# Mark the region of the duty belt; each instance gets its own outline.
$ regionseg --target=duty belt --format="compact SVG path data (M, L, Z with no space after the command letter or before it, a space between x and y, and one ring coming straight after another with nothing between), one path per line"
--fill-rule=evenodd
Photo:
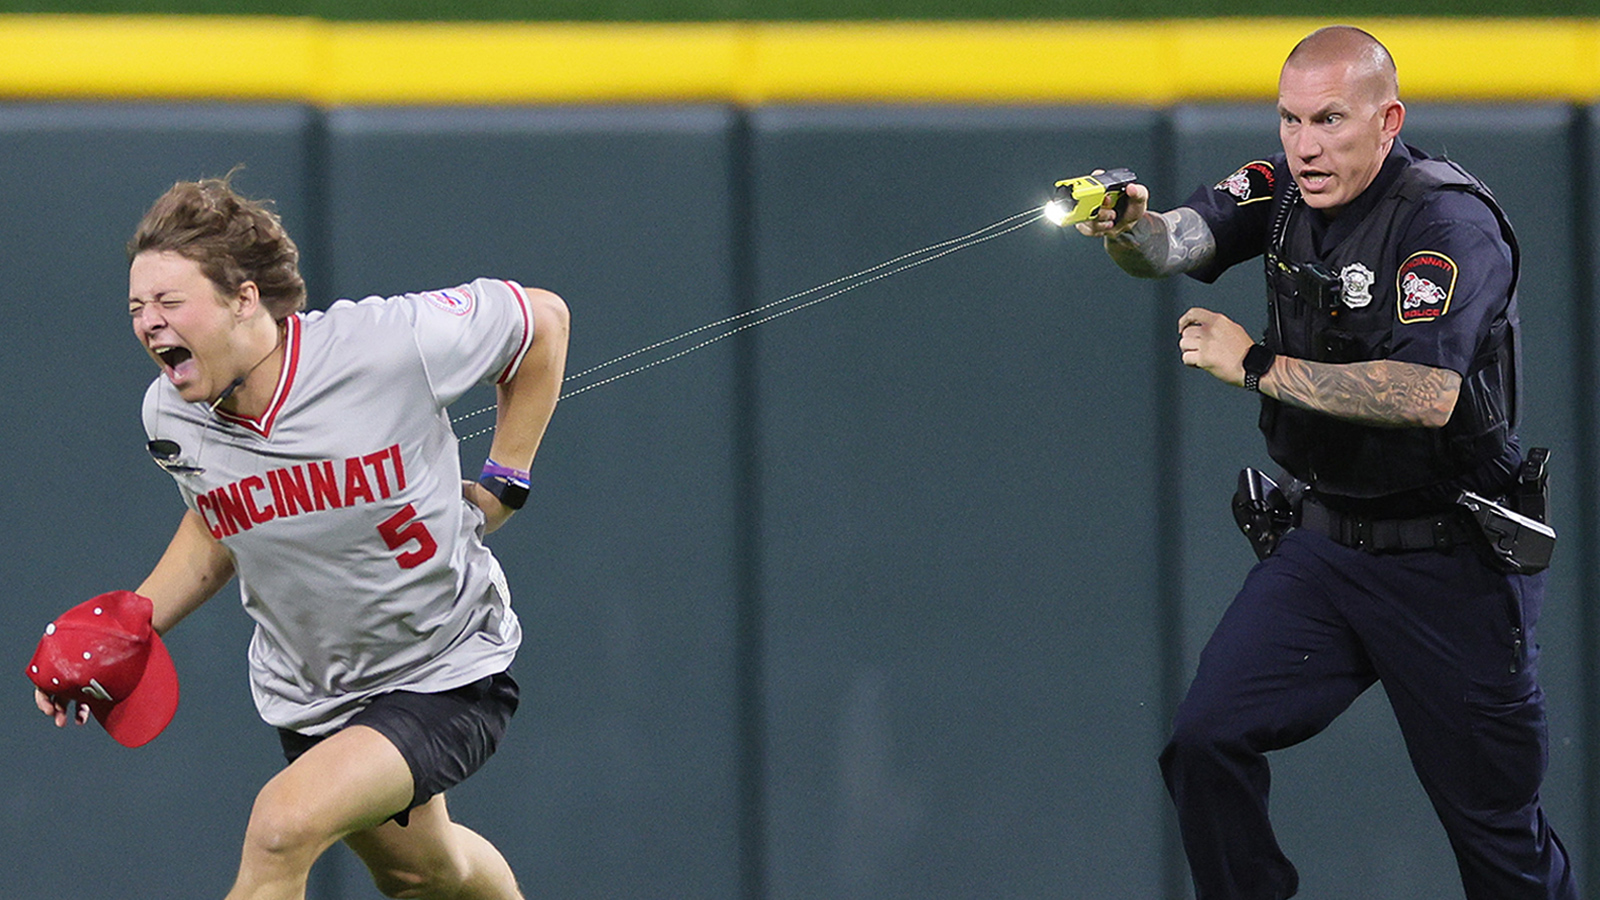
M1401 519L1382 519L1344 514L1330 509L1307 498L1300 508L1298 526L1324 535L1345 546L1375 553L1398 552L1434 549L1443 550L1471 541L1473 535L1459 510L1443 511L1430 516Z

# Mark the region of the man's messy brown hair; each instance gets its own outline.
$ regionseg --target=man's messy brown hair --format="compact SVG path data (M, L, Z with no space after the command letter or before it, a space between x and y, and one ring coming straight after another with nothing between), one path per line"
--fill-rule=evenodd
M230 176L176 183L155 202L140 222L128 246L129 261L145 252L171 251L197 263L204 275L226 296L233 296L247 280L256 284L262 303L278 322L306 306L306 287L298 268L299 252L268 201L250 200L233 191Z

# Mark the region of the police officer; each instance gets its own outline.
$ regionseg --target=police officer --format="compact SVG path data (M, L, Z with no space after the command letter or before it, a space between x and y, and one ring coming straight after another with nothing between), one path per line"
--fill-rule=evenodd
M1180 316L1182 362L1261 395L1261 424L1272 457L1306 486L1298 523L1249 576L1207 644L1160 761L1178 816L1198 900L1282 900L1297 892L1298 874L1277 844L1268 818L1268 753L1316 735L1376 681L1383 681L1419 778L1447 831L1469 900L1575 899L1578 891L1565 853L1538 800L1547 757L1544 702L1537 680L1535 635L1544 575L1507 571L1483 547L1457 500L1464 489L1494 499L1508 495L1523 461L1516 433L1517 247L1504 215L1483 185L1456 165L1432 159L1397 139L1405 116L1392 57L1374 37L1354 27L1316 30L1293 49L1281 72L1278 104L1283 152L1246 165L1169 213L1150 212L1147 189L1132 184L1121 216L1108 206L1079 230L1104 238L1108 253L1126 272L1148 278L1184 272L1208 284L1234 264L1265 257L1270 318L1263 343L1225 316L1197 307Z

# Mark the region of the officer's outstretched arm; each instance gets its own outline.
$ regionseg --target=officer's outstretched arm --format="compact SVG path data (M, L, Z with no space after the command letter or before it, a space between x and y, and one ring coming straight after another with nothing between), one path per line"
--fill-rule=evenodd
M1260 391L1287 404L1374 426L1442 428L1449 420L1460 393L1462 375L1452 370L1390 360L1338 364L1313 362L1279 355L1259 384Z
M1120 216L1109 206L1100 209L1095 218L1078 224L1077 229L1085 235L1103 237L1108 254L1125 271L1137 277L1158 278L1189 271L1210 260L1216 249L1215 239L1205 221L1191 208L1183 207L1164 213L1156 213L1148 210L1149 192L1145 186L1135 183L1125 189L1126 207Z

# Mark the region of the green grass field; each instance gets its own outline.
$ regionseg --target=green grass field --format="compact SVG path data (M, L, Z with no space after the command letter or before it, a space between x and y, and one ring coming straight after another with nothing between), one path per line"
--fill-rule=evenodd
M1468 17L1476 16L1561 17L1600 15L1600 0L1523 0L1510 4L1488 0L1348 0L1331 14L1326 3L1303 0L1124 0L1114 3L1050 0L481 0L459 4L440 4L432 0L0 0L0 13L161 13L312 16L336 20L415 20L646 21L968 19L1123 19L1220 16L1298 16L1348 18L1390 15Z

